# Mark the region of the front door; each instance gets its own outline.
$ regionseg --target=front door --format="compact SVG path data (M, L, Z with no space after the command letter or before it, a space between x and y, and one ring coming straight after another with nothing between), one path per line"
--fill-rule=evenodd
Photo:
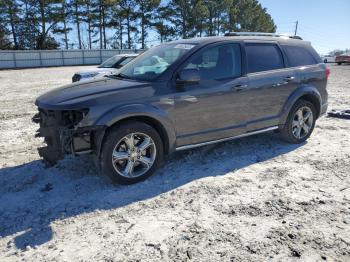
M223 43L210 46L200 50L191 57L180 70L193 69L199 70L200 78L200 82L193 84L184 84L182 87L176 86L177 91L175 95L175 116L177 139L177 146L200 143L241 134L245 132L245 120L244 111L247 106L240 91L248 85L248 77L242 77L241 62L241 48L239 43Z

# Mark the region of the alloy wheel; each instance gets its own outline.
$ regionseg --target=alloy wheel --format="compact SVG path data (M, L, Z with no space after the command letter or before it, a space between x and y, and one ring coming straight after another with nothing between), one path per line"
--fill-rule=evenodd
M122 176L128 178L135 178L141 176L147 172L151 168L155 161L156 157L156 147L154 142L151 137L145 134L141 133L130 133L119 140L114 149L112 155L112 163L115 170Z
M298 139L302 139L308 135L312 128L313 122L313 115L312 111L309 107L305 106L298 109L295 114L292 123L292 130L294 137Z

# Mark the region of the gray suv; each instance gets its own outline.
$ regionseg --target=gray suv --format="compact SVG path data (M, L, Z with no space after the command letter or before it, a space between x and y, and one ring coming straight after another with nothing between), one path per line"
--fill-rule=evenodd
M33 117L33 121L41 124L37 136L44 137L47 146L38 149L40 154L48 164L54 164L66 154L93 154L101 171L115 181L122 184L130 184L143 180L152 175L162 162L163 156L179 150L183 150L273 130L277 130L284 139L291 143L301 143L311 135L317 118L327 111L327 92L326 88L329 71L309 43L298 37L290 37L273 34L251 33L231 33L224 36L181 40L160 45L145 52L126 65L115 75L81 83L74 83L54 90L40 96L36 101L39 112Z

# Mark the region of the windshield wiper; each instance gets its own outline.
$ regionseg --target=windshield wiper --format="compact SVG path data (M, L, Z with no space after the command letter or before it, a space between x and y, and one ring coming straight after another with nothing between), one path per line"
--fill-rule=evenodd
M131 77L127 75L120 73L119 73L115 75L117 77L127 79L131 79Z

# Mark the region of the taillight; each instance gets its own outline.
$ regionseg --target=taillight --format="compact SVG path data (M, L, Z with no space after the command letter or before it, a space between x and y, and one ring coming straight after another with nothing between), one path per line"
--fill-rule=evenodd
M327 80L330 75L330 73L331 73L329 68L326 68L326 79L327 77Z

